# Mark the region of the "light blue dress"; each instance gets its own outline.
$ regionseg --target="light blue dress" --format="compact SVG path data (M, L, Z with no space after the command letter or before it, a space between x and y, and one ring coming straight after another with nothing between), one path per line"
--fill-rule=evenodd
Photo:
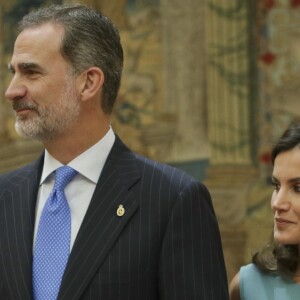
M239 275L239 286L240 290L241 300L300 300L300 285L293 282L285 280L282 277L274 275L266 274L258 270L254 264L248 264L248 265L241 267Z

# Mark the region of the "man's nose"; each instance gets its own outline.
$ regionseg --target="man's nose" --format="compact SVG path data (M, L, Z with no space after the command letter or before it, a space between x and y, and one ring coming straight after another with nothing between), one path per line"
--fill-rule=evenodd
M8 87L5 93L5 97L9 100L12 101L16 101L23 98L25 95L27 90L25 86L19 82L18 81L16 78L13 78Z

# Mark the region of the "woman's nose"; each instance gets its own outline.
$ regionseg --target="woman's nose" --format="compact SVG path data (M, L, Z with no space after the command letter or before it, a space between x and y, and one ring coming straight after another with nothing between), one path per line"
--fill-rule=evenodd
M280 189L279 191L274 191L272 196L271 205L271 206L273 210L288 210L290 206L289 196L288 195L284 189Z

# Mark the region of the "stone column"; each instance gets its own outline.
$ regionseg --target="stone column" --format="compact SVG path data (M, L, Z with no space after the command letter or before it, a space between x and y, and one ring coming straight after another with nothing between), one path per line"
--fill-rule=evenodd
M209 145L205 131L205 75L204 68L205 64L204 31L204 0L161 0L162 39L164 80L163 81L164 100L162 104L161 110L177 116L175 132L172 147L169 147L168 156L167 160L175 162L203 159L209 157Z
M211 162L206 183L211 193L220 224L229 281L248 258L244 257L247 235L244 226L246 214L246 202L249 185L257 175L257 171L254 165L253 153L254 143L253 136L255 119L253 121L250 88L249 35L250 30L249 21L249 6L248 1L222 0L206 0L205 25L206 62L208 134L211 147Z
M7 141L9 137L8 133L7 124L7 118L6 111L7 107L5 105L4 92L5 94L5 73L7 69L7 66L5 66L4 39L3 18L4 14L4 6L2 2L0 4L0 146L4 144L3 143Z
M3 7L1 3L0 6L0 139L3 134L5 126L4 121L4 117L3 112L4 114L3 99L4 90L3 87L3 83L4 79L3 72L4 65L3 60L4 53L3 49L4 45L3 36L3 23L2 25L3 19Z

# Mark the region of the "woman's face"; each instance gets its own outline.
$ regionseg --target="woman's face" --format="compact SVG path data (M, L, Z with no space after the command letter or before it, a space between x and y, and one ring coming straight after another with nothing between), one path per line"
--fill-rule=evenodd
M274 190L271 201L271 205L274 216L274 238L278 243L285 244L300 244L300 147L294 147L296 148L278 154L274 162L273 175Z

